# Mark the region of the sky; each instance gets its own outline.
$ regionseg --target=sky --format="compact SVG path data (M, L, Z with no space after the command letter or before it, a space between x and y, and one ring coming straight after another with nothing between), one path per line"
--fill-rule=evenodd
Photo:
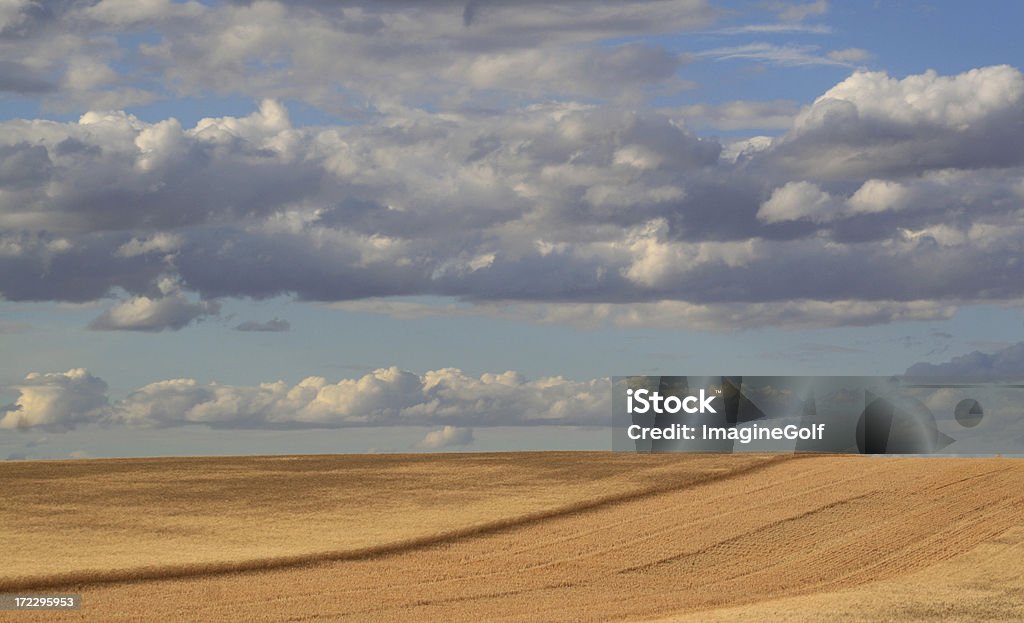
M887 375L895 373L1024 376L1024 51L1017 30L1024 17L1020 3L649 0L288 2L129 0L0 1L0 459L254 453L463 451L610 447L611 375Z

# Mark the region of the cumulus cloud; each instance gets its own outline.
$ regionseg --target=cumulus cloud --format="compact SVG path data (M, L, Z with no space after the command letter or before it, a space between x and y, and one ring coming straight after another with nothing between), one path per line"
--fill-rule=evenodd
M242 322L235 327L236 330L246 332L285 332L290 330L291 324L286 320L274 318L265 322L254 321L252 320Z
M167 329L180 330L193 322L218 313L221 306L215 301L192 301L180 289L175 281L164 279L159 282L159 294L152 297L143 295L130 298L105 311L90 323L89 328L96 330L117 330L157 332Z
M59 432L74 428L78 425L97 421L109 415L108 407L107 384L84 369L78 368L62 373L31 373L20 383L10 388L19 394L12 406L0 408L0 429L27 429L34 428Z
M465 446L471 444L474 440L473 432L471 428L459 428L451 426L446 426L441 429L429 432L423 439L413 446L417 448L434 450L449 447Z
M862 184L847 200L841 201L810 182L791 182L774 190L768 200L762 204L757 214L758 219L766 223L805 220L822 223L862 214L869 214L902 209L910 205L911 190L901 183L887 180L869 179ZM923 180L918 180L914 186L918 188L926 185Z
M1018 69L1007 65L974 69L954 76L942 76L932 71L899 79L882 72L859 71L827 91L797 117L793 132L778 145L779 156L794 169L821 178L846 179L871 176L892 177L948 168L969 169L1016 166L1024 163L1024 157L1016 147L1022 137L1024 112L1024 77Z
M28 375L22 383L11 388L20 394L0 420L0 428L38 428L60 431L88 422L158 427L200 424L221 428L335 428L357 426L445 426L460 429L442 433L439 438L449 444L472 441L470 426L603 425L610 419L610 390L606 379L574 381L558 377L529 380L515 372L471 376L451 367L418 374L386 367L358 378L332 382L322 377L309 377L292 386L281 381L251 386L204 384L192 379L174 379L148 384L113 402L108 400L106 383L81 368L62 373Z
M0 121L0 293L6 301L92 301L122 298L93 322L93 329L176 330L218 313L218 300L283 296L345 305L391 297L442 297L455 306L488 309L503 305L538 319L726 327L756 322L811 326L943 316L962 303L1024 297L1021 279L1024 78L1017 68L994 65L944 77L934 72L902 77L856 70L805 107L790 101L738 101L656 110L650 98L684 86L685 63L699 60L667 49L652 34L707 28L717 13L702 0L615 2L490 2L218 3L105 1L81 3L17 3L1 14L0 52L57 89L38 95L92 108L75 121L13 120ZM131 89L200 97L212 93L258 96L255 112L184 123L178 119L146 120L96 104L132 96ZM758 58L786 64L858 62L862 52L752 44L721 49L707 58ZM295 123L282 102L292 97L345 118L332 126ZM790 30L827 8L816 2L772 7ZM778 136L737 137L727 146L694 130L786 130ZM97 32L159 33L124 39L134 56ZM145 64L153 83L132 80L131 57Z
M697 137L671 111L638 113L575 103L534 105L498 116L414 113L349 127L295 128L283 106L268 99L251 116L204 119L189 129L172 120L149 124L125 114L89 113L78 123L6 121L0 173L10 170L7 194L0 196L0 289L9 300L95 300L120 287L132 297L97 320L97 328L178 328L215 311L219 297L265 297L288 294L320 302L431 294L474 302L606 304L672 301L689 305L809 303L843 300L890 303L932 301L938 309L964 300L1012 298L1023 294L1013 264L1020 233L1020 168L929 169L911 176L832 178L826 156L793 179L795 147L832 121L810 121L820 101L802 113L791 133L725 154L719 142ZM842 141L833 141L835 162L852 162ZM164 293L158 284L170 274L178 288ZM980 73L999 83L1005 71ZM804 275L780 283L775 274ZM880 135L879 150L893 141Z
M946 362L938 363L918 362L907 369L906 374L912 376L986 377L1019 377L1024 376L1024 342L1020 342L991 353L976 351L967 354L954 357Z
M816 221L832 220L831 213L836 209L832 206L833 198L814 184L801 181L799 182L790 182L783 186L774 190L768 200L762 204L757 214L758 218L767 223L805 219Z
M555 377L530 381L513 372L472 377L456 369L442 369L419 375L393 368L380 369L357 379L347 379L333 383L322 377L309 377L292 386L280 382L249 386L203 385L191 379L164 380L141 388L112 405L107 414L108 421L149 426L170 426L198 424L230 428L275 428L401 425L502 426L554 424L604 424L610 416L610 394L603 380L577 382Z

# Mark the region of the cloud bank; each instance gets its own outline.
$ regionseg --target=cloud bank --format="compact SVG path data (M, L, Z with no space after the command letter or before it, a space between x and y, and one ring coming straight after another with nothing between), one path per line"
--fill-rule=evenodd
M410 110L353 127L294 127L283 105L268 99L250 116L203 119L191 129L172 119L150 124L124 113L87 113L76 123L9 121L0 123L0 292L9 300L90 301L124 290L129 297L96 319L94 329L178 329L217 311L218 298L290 295L306 300L333 302L420 295L451 297L475 304L503 302L553 306L550 316L620 304L723 310L760 305L765 323L792 313L811 326L846 322L828 310L843 301L864 311L852 316L884 322L933 308L932 318L963 302L1019 299L1024 293L1020 272L1024 193L1020 144L1024 137L1024 76L1015 68L1001 65L947 77L929 73L897 80L879 72L857 72L801 111L788 133L729 159L722 144L694 134L673 114L562 102L532 105L495 114L441 114Z
M281 297L346 305L404 297L442 297L484 312L502 305L544 320L730 328L768 325L829 326L945 317L960 304L1020 300L1024 197L1024 76L1018 68L999 64L945 76L932 71L906 77L852 67L872 57L863 49L735 41L759 29L734 31L726 48L680 53L660 37L707 30L725 15L703 0L563 1L318 2L12 1L0 8L0 58L17 59L0 63L0 89L39 102L44 110L81 112L76 121L0 120L0 296L9 301L115 301L91 324L95 330L176 331L219 313L221 300ZM785 66L827 65L849 74L812 101L745 101L655 108L655 99L694 87L686 67L728 58ZM144 120L124 110L156 101L203 101L207 98L252 98L254 112L183 122L175 118ZM766 4L779 20L760 31L828 33L815 19L829 10L826 2ZM722 140L698 132L710 128L779 134ZM295 108L315 108L318 125L296 122Z
M14 403L0 411L0 428L64 431L82 424L123 425L160 428L198 424L216 428L253 429L333 428L377 426L444 426L422 442L437 447L470 443L472 426L605 425L611 420L611 391L607 379L573 381L558 377L528 380L514 371L472 377L453 367L418 374L387 367L354 379L332 382L322 377L309 377L292 386L282 381L251 386L203 384L193 379L175 379L156 382L135 390L122 399L110 401L105 382L81 368L62 373L29 374L22 383L11 388L20 394Z

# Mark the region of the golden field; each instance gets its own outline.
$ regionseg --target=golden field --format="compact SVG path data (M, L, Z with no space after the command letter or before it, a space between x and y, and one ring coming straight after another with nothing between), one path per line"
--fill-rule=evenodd
M1024 621L1024 460L727 455L649 455L567 453L191 458L0 463L3 503L0 507L0 592L74 592L84 597L81 611L1 612L0 620L35 621L663 621Z

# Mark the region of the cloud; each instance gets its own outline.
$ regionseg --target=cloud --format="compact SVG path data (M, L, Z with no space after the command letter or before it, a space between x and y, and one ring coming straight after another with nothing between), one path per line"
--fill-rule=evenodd
M105 417L111 422L158 427L199 424L225 428L332 428L354 426L426 425L473 426L565 424L603 424L610 415L610 396L604 380L578 382L555 377L530 381L514 372L471 377L456 369L440 369L419 375L393 368L384 368L354 379L333 383L322 377L309 377L292 386L279 382L250 386L204 385L188 378L158 382L142 387L111 406Z
M724 130L767 129L789 129L800 109L796 102L787 100L761 101L739 100L712 106L700 104L689 106L678 110L677 115L689 125L695 127L710 127Z
M636 328L640 327L687 328L714 331L731 331L768 326L792 329L849 326L865 326L903 321L943 320L951 318L957 309L954 305L925 301L872 301L838 300L834 301L792 300L764 303L696 305L678 301L662 301L635 303L629 305L576 303L482 303L474 305L431 305L415 302L385 299L370 299L343 303L332 303L330 307L350 312L384 314L401 320L440 316L448 317L479 316L546 324L570 325L585 328L610 327Z
M155 332L166 330L179 330L198 320L219 313L220 305L214 301L191 301L172 280L164 279L159 282L160 293L152 297L143 295L124 301L105 311L90 323L89 328L95 330L117 330Z
M609 0L505 3L485 0L421 2L360 0L341 4L315 1L214 2L158 0L109 0L78 2L6 2L0 14L0 58L21 58L37 73L60 76L59 85L21 77L7 86L45 95L48 106L61 109L119 108L157 98L231 92L252 97L296 98L336 111L363 114L376 109L423 102L502 100L471 92L485 77L488 87L511 97L531 97L540 86L564 93L607 95L618 80L642 87L673 81L674 57L661 47L651 50L631 45L614 48L603 43L625 38L706 28L719 13L704 0L640 0L624 3ZM523 78L530 61L540 61L532 81Z
M699 56L711 58L715 60L749 60L768 64L793 67L823 65L850 65L848 60L834 58L830 55L820 55L818 46L810 45L758 43L752 43L741 45L716 48L700 52Z
M774 190L768 200L762 204L757 214L757 218L767 223L805 219L815 221L825 221L831 219L830 213L834 211L833 198L812 183L802 182L790 182L783 186Z
M116 256L128 258L140 256L155 252L164 253L170 253L178 249L183 244L184 238L178 234L168 233L158 233L154 235L146 238L133 238L129 241L121 245L115 252Z
M611 415L611 394L607 379L575 381L556 376L530 380L515 372L472 376L450 367L418 374L392 367L375 370L358 378L332 382L323 377L308 377L293 385L278 381L253 386L206 384L188 378L159 381L140 387L119 400L109 400L106 383L82 368L63 373L29 374L23 382L10 388L19 395L13 404L0 413L0 428L37 429L61 432L89 423L163 428L190 425L230 429L338 428L376 426L446 426L436 437L450 445L472 442L472 426L607 425Z
M460 428L449 426L445 426L444 428L427 433L425 437L413 447L424 449L434 450L449 447L465 446L471 444L474 440L473 432L471 428Z
M145 23L151 23L174 18L201 18L207 9L202 3L193 1L179 2L168 0L102 0L98 3L88 6L81 11L83 16L109 25L123 28L129 26Z
M797 117L794 130L777 145L777 156L793 169L814 177L840 179L872 177L890 178L946 169L970 170L1017 166L1024 163L1024 157L1016 147L1024 131L1024 77L1018 69L1005 65L970 70L954 76L941 76L931 71L897 80L884 72L859 71L827 91Z
M768 34L830 34L833 30L829 26L818 24L804 24L788 22L787 23L750 24L711 30L708 34L727 35Z
M870 52L859 48L844 48L846 49L835 50L828 53L828 57L833 60L845 63L859 63L868 60L872 56Z
M864 182L860 187L850 198L847 203L851 213L875 213L890 210L898 210L908 206L910 194L906 186L898 182L883 180L871 179Z
M46 93L55 90L56 86L44 77L37 74L22 64L10 61L0 61L0 92L6 92L27 95Z
M290 330L291 324L286 320L274 318L265 322L260 322L251 320L242 322L235 327L235 330L246 332L285 332Z
M450 73L464 77L471 86L478 89L512 89L523 94L542 95L556 90L568 95L585 96L609 96L631 92L635 89L659 83L669 84L687 58L660 48L634 44L627 44L609 48L575 51L554 55L539 49L508 51L477 56L456 62ZM691 85L685 82L675 82L676 88L684 88Z
M821 15L828 13L829 5L827 0L815 0L811 2L791 3L775 3L775 7L779 14L780 19L791 21L801 21L809 17Z
M172 118L150 123L122 112L89 112L76 122L0 121L0 292L8 301L97 301L117 295L125 299L94 321L97 329L174 330L216 313L221 299L283 297L342 304L392 297L439 296L457 307L510 305L542 318L606 318L615 323L671 322L669 310L697 326L758 322L741 308L762 309L764 321L818 326L912 317L941 317L965 302L1018 300L1024 293L1019 273L1024 164L1018 149L1024 113L1024 78L1016 68L996 66L944 77L930 72L898 79L881 72L855 72L801 110L790 102L737 102L662 110L608 102L548 101L477 110L395 107L375 117L344 125L296 126L281 101L262 100L253 114L202 119L189 128ZM784 126L792 118L788 132L726 144L696 135L692 127ZM852 305L850 314L836 311L838 301Z
M955 357L946 362L936 364L925 362L921 362L914 364L907 369L906 374L912 376L984 377L1019 377L1024 376L1024 342L1020 342L991 353L986 353L978 351Z
M84 369L78 368L62 373L31 373L20 383L9 388L19 394L12 406L0 411L0 429L22 429L35 428L60 432L74 428L78 425L99 421L108 411L107 384Z

